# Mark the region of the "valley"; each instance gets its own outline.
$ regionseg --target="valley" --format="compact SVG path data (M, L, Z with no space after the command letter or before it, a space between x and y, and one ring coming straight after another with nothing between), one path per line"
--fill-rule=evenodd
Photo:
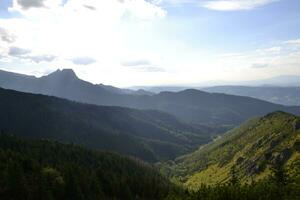
M0 200L300 200L300 0L0 0Z

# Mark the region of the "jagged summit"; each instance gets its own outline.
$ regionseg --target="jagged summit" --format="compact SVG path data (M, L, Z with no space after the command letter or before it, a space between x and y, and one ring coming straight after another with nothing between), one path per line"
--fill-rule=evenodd
M78 78L75 72L71 69L63 69L61 70L59 69L51 73L46 76L43 77L53 77L67 79L78 79Z

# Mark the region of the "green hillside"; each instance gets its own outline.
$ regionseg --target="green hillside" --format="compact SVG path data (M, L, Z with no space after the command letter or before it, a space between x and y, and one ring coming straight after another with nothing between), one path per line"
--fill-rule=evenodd
M203 185L194 191L186 190L171 183L168 179L161 175L157 169L141 161L114 153L87 150L82 147L74 145L68 145L50 140L21 140L14 136L4 134L0 134L0 199L15 200L23 199L34 200L72 199L93 200L99 199L116 200L131 200L135 199L140 200L226 200L251 200L255 199L266 200L298 200L300 196L300 178L299 176L300 162L299 158L295 164L293 175L287 174L282 170L274 171L270 177L262 181L254 182L248 185L242 185L238 182L234 182L232 176L227 184L212 186Z
M87 150L79 146L72 145L68 145L48 140L33 140L31 141L21 140L13 136L0 134L0 199L15 200L23 199L38 200L69 199L75 200L82 199L88 200L103 199L163 199L169 192L172 186L167 179L160 175L158 171L151 166L141 161L114 153L93 151Z
M236 176L244 183L249 183L253 181L257 181L267 177L270 173L270 169L273 166L283 165L287 169L300 160L300 118L293 115L281 112L275 112L258 119L253 119L230 131L222 137L190 154L177 158L175 162L171 161L161 166L161 171L176 180L184 183L188 188L195 189L199 188L203 184L209 184L224 183L229 181L232 170L234 170Z
M171 115L159 111L147 110L141 110L119 107L100 106L78 103L54 97L18 92L11 90L0 89L0 129L17 135L26 138L46 138L53 139L64 142L79 144L93 149L110 150L134 156L150 162L167 159L172 159L178 156L196 149L200 144L204 144L211 140L211 135L212 129L202 126L195 127L180 121Z

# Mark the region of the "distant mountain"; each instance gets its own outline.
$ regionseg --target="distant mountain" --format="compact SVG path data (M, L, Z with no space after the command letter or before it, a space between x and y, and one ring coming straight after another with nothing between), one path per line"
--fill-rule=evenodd
M195 127L184 123L178 120L174 117L161 111L147 110L140 110L118 107L113 107L99 106L77 103L62 99L42 95L30 94L8 90L0 89L0 130L18 135L27 138L46 138L83 145L90 148L106 150L112 150L137 157L150 162L166 159L170 159L194 149L199 145L206 143L211 140L212 129L199 126Z
M136 105L140 108L144 108L161 110L177 116L192 123L216 126L225 125L232 126L237 125L250 118L256 116L262 116L270 112L279 110L300 115L300 107L291 107L279 105L248 97L230 95L215 93L209 93L200 91L198 90L190 89L179 92L162 92L156 95L145 97L143 96L139 97L140 101Z
M202 88L206 88L222 86L241 86L262 87L300 87L300 76L286 75L282 75L284 76L278 76L266 79L262 79L247 81L227 81L217 80L213 81L201 82L197 84L189 85L185 85L179 86L181 85L174 86L176 85L162 86L139 86L129 87L134 90L139 89L144 89L151 92L156 93L162 92L166 91L177 92L188 89L195 89L202 90Z
M267 85L271 86L288 87L300 87L300 76L290 75L282 75L284 76L279 76L271 78L259 80L249 81L245 81L240 83L240 85L245 85L258 86L262 86Z
M214 87L202 88L203 91L217 93L222 93L234 95L247 96L267 101L274 103L285 105L295 105L300 106L300 87L270 87L272 86L264 87L258 87L238 86L216 86Z
M262 86L266 86L285 87L300 87L300 76L292 75L284 75L280 76L277 76L269 78L263 79L243 81L211 81L204 83L199 83L199 86L204 87L209 87L221 85L234 85L253 86L258 86L258 87Z
M163 111L173 115L189 123L210 125L214 127L221 127L220 131L222 132L223 127L231 127L237 125L246 120L250 117L263 115L275 111L280 110L296 114L300 114L300 107L288 107L270 103L252 98L221 94L213 94L197 90L190 89L178 92L164 92L154 95L140 95L126 94L115 91L119 89L98 85L94 85L88 82L79 79L72 70L59 70L44 77L38 78L6 72L0 72L0 87L22 91L42 94L51 95L81 102L100 105L119 106L143 109L153 109Z
M211 184L228 182L233 167L237 176L244 182L261 179L270 175L270 167L275 166L282 165L286 167L293 167L294 162L300 162L300 117L281 112L274 112L263 117L250 120L239 127L230 131L210 144L209 144L190 154L177 158L174 163L171 161L163 166L161 166L163 172L171 176L175 176L178 180L182 180L189 188L199 188L202 183Z
M129 199L165 199L169 192L174 186L153 167L139 160L123 156L116 153L108 152L91 151L75 145L68 145L49 140L22 140L16 137L8 135L0 134L0 165L1 169L0 178L0 195L2 200L7 199L13 200L22 199L70 199L74 200L81 199Z
M192 89L197 89L197 87L192 87L176 86L137 86L135 87L131 87L132 89L137 90L144 90L149 91L153 93L157 94L161 92L178 92L184 90L194 88Z
M142 90L137 90L123 89L111 86L100 84L92 84L88 82L81 80L76 76L75 72L71 69L64 69L62 70L58 70L46 76L39 78L33 76L29 76L0 70L0 87L26 92L52 95L71 99L78 98L86 94L85 90L92 92L103 94L120 94L143 95L149 95L153 93ZM65 95L66 89L68 91ZM79 92L83 89L82 93ZM74 88L78 86L80 88Z

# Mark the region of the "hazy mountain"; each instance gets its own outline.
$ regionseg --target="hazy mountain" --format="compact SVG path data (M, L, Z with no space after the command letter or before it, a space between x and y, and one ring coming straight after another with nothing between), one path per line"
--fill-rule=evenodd
M169 159L192 150L199 145L210 141L212 129L202 126L193 127L178 120L174 117L168 114L158 111L151 110L145 111L119 107L113 107L99 106L77 103L62 99L42 95L30 94L8 90L0 89L0 129L23 137L34 138L50 138L65 142L71 142L83 145L91 148L113 150L123 153L135 156L148 161L156 161L162 159Z
M141 96L139 99L143 99L137 105L142 108L148 108L160 110L173 114L183 119L193 123L216 125L236 125L254 116L261 116L274 111L280 110L296 114L300 114L300 107L291 107L279 105L248 97L230 95L215 93L209 93L196 90L191 89L178 92L162 92L156 95L145 97Z
M285 87L283 86L290 87L300 87L300 76L288 75L281 75L283 76L279 76L271 78L258 80L250 81L246 81L238 82L236 83L242 85L257 86L270 85L274 86L278 86Z
M263 115L275 111L280 110L296 114L300 114L300 107L287 107L259 100L253 98L237 96L221 94L213 94L191 89L178 92L164 92L154 95L143 95L121 94L110 87L95 85L79 79L72 70L58 70L46 76L39 78L4 72L0 73L0 86L21 91L44 94L51 95L81 102L100 105L121 106L143 109L152 109L164 111L190 123L212 125L215 127L225 126L232 127L246 120L250 117Z
M248 81L211 81L204 84L199 84L199 85L207 87L209 86L226 85L234 85L253 86L268 86L287 87L299 87L300 85L300 76L288 75L281 75L283 76L278 76L265 79L261 79Z
M279 104L286 105L300 105L300 87L258 87L238 86L217 86L213 87L203 88L201 90L209 92L220 93L222 93L234 95L247 96L255 98L260 99Z
M185 85L179 86L181 85L173 86L175 85L163 86L139 86L129 87L134 90L138 89L142 89L155 93L163 92L165 91L178 92L187 89L197 89L201 90L204 88L216 87L221 86L241 86L262 87L300 87L300 76L284 75L283 76L279 76L271 78L247 81L225 81L217 80L213 81L201 82L197 84L189 85Z
M138 95L153 94L144 90L138 90L138 91L127 89L123 89L111 86L100 84L92 84L88 82L81 80L76 76L75 72L71 69L64 69L62 70L58 70L46 76L39 78L33 76L29 76L0 70L0 86L4 88L27 92L52 95L61 97L66 96L70 98L79 98L85 94L85 91L80 91L84 94L82 94L77 90L85 90L107 95L111 93L114 94L127 94ZM68 90L66 94L63 93Z
M235 175L243 181L259 180L267 177L270 173L270 166L275 165L283 165L286 167L293 165L294 162L300 162L300 118L293 115L281 112L275 112L260 118L253 119L230 131L218 139L211 143L190 154L180 157L174 162L170 162L161 168L168 176L175 176L184 182L189 188L197 188L203 183L208 184L223 183L229 180L230 174L233 167L235 168Z
M134 87L129 87L135 90L144 90L154 93L158 94L158 93L167 91L170 92L178 92L184 90L194 88L192 89L197 89L197 87L193 87L177 86L138 86Z

